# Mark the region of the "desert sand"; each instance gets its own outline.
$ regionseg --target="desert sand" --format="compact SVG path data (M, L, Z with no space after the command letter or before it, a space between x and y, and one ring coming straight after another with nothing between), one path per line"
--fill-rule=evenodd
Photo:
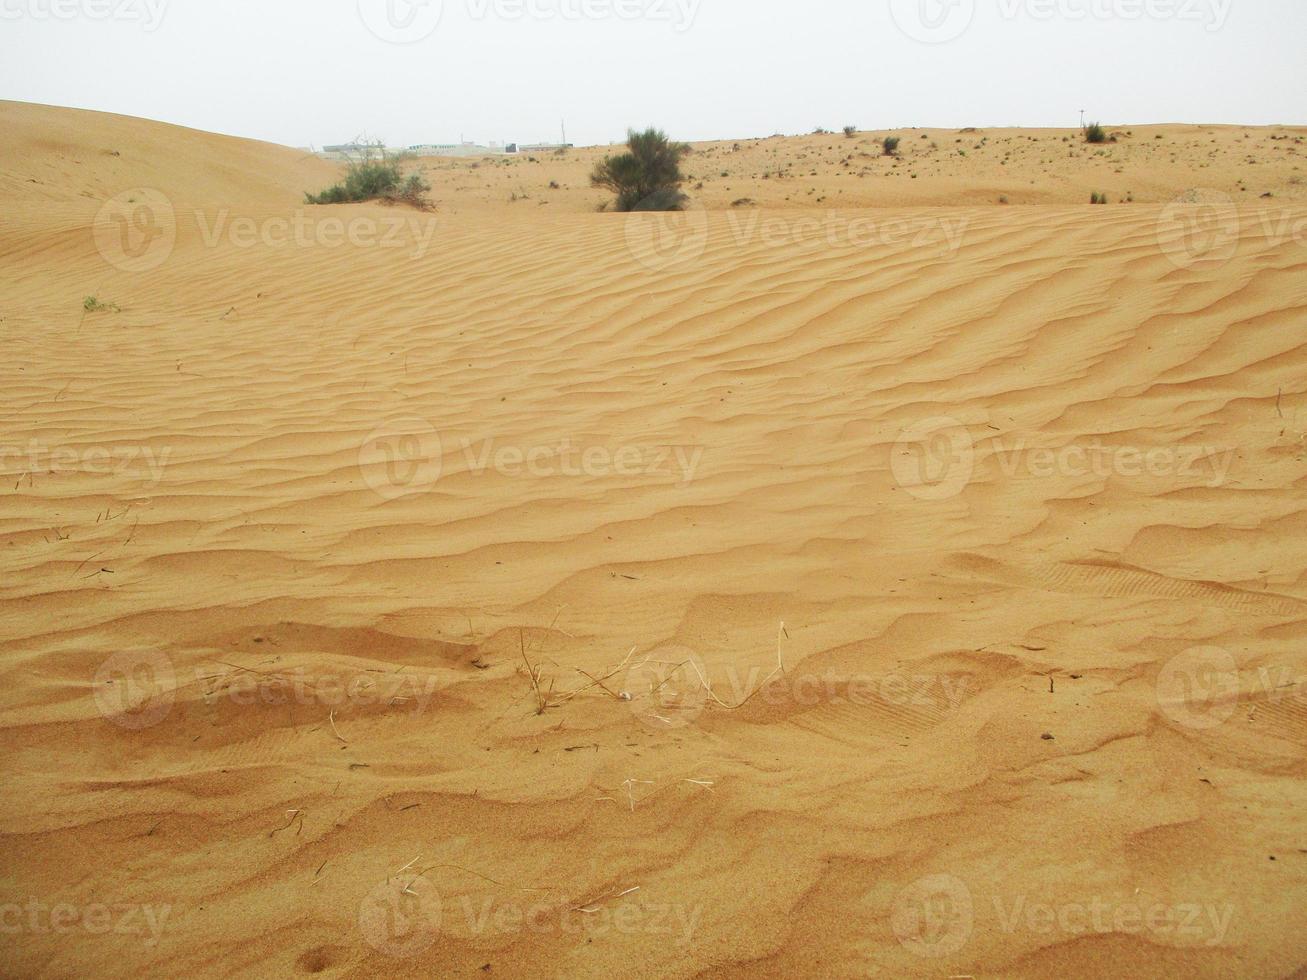
M0 102L0 323L4 428L0 430L2 973L7 976L977 976L1301 977L1307 853L1307 206L1302 128L1112 126L1118 142L1090 148L1071 130L903 131L899 157L880 155L880 132L700 143L687 161L693 208L681 216L605 214L585 178L606 147L529 160L425 160L436 211L370 205L304 207L337 167L285 148L109 115Z

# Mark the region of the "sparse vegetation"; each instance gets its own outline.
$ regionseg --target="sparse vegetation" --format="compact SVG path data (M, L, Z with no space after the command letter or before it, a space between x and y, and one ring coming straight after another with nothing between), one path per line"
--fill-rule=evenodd
M849 138L855 137L857 133L857 127L850 125L844 127L843 131L845 136Z
M1091 204L1096 205L1105 205L1109 203L1107 194L1102 192L1096 192L1096 191L1091 194Z
M111 312L116 313L121 312L120 308L115 304L109 303L103 303L93 296L88 296L84 299L83 308L86 313L101 312Z
M432 207L425 195L432 189L420 173L403 174L407 156L388 154L382 145L367 146L360 158L349 161L344 181L332 186L317 194L305 193L307 204L322 205L380 200L392 203L405 203L424 210Z
M1108 135L1106 131L1099 122L1095 122L1088 125L1085 130L1085 141L1091 144L1102 144L1108 142Z
M680 190L684 178L680 169L680 161L692 151L688 144L671 141L663 131L651 128L643 132L628 131L628 151L615 157L609 157L597 164L591 178L591 185L608 189L616 195L615 210L620 212L643 211L681 211L688 199Z
M892 156L896 155L901 139L895 136L888 136L882 141L883 153L886 156Z

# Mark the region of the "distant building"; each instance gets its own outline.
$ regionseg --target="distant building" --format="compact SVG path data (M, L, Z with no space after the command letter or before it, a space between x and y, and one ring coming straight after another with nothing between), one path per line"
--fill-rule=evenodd
M492 143L488 145L482 145L471 142L465 142L456 144L420 144L407 147L407 152L420 156L436 156L459 157L497 155L505 152L503 144Z
M324 146L316 155L320 158L333 161L354 161L368 158L377 155L379 148L375 145L348 143L350 144L330 145Z
M522 153L545 153L554 152L562 150L572 149L574 145L570 143L561 143L559 144L525 144L517 145L517 152Z
M387 148L385 152L391 155L405 153L421 157L473 157L528 153L546 154L574 148L572 143L548 143L528 144L491 142L487 145L464 141L459 143L442 143L416 144L401 148ZM333 160L350 160L377 153L378 147L374 145L355 143L323 146L318 156Z

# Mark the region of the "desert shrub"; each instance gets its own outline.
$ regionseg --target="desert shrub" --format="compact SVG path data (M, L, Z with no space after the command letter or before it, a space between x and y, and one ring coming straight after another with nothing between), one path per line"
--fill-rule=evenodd
M896 154L901 141L899 137L891 136L883 138L883 151L885 156L892 156Z
M430 192L431 186L420 173L412 173L405 179L398 196L399 200L417 207L424 208L431 206L425 195Z
M1086 142L1093 144L1099 144L1106 143L1108 139L1107 131L1097 121L1087 126L1085 132L1085 136Z
M352 200L360 201L374 199L397 192L403 178L398 160L381 159L364 161L350 167L344 185L347 196Z
M671 141L664 132L652 128L642 132L628 131L628 152L605 159L596 165L591 177L592 185L610 190L616 195L615 210L622 212L641 211L680 211L688 199L679 189L684 179L680 169L680 161L692 151L688 144Z
M656 212L681 211L689 199L676 187L665 187L657 190L625 210L636 212Z
M852 139L857 133L857 127L850 125L844 127L843 131L845 136Z
M316 195L311 194L306 192L306 202L310 204L319 205L345 203L350 200L343 184L338 184L328 188Z
M404 176L404 165L408 158L403 155L390 155L379 145L366 148L361 158L349 161L344 181L328 188L317 194L305 193L306 203L313 205L337 204L377 200L406 203L423 209L430 206L425 196L432 188L418 172Z
M1098 192L1093 192L1091 195L1091 204L1096 205L1104 205L1108 204L1108 197L1106 193Z

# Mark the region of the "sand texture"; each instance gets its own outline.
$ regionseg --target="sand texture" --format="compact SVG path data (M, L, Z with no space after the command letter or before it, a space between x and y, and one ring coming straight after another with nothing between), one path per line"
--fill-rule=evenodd
M525 161L427 160L435 212L377 205L304 207L337 167L288 149L107 115L0 102L0 452L0 899L4 976L993 977L1290 977L1307 971L1307 219L1302 128L1127 126L1101 153L1068 131L904 131L900 158L879 156L879 133L701 144L687 161L695 207L678 217L602 214L586 178L601 149Z

